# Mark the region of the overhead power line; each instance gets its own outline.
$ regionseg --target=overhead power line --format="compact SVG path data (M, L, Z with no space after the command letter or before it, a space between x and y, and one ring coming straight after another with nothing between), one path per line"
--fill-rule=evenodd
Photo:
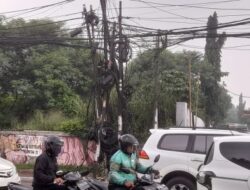
M215 1L204 2L198 3L182 4L175 4L159 3L145 0L143 1L147 2L152 3L160 5L175 6L188 6L197 5L201 5L216 4L222 4L234 2L239 1L241 0L231 0ZM141 2L141 0L129 0L132 1Z
M246 19L237 20L229 22L221 23L217 25L219 26L213 27L208 28L207 26L193 27L186 28L172 29L171 31L176 34L180 33L184 34L182 33L192 33L204 31L217 29L226 28L230 27L237 26L245 25L250 23L250 18L244 18Z
M231 94L239 97L240 95L241 97L241 94L236 93L231 91L227 89L224 89ZM250 98L250 96L244 96L242 95L242 97L245 98Z
M13 13L21 12L26 11L37 10L53 6L58 5L65 3L72 2L76 0L62 0L64 1L60 1L56 3L46 5L42 6L35 7L23 9L17 10L12 11L0 12L0 15L8 14Z
M0 31L5 31L18 29L29 28L42 26L54 24L68 21L77 20L82 19L82 17L78 17L74 18L66 19L58 21L54 21L42 24L31 25L16 27L5 28L1 28Z
M234 50L239 51L250 51L250 49L242 49L242 47L250 47L250 43L249 45L245 45L233 46L223 47L222 50L232 50L236 51ZM195 49L204 50L204 47L200 46L191 45L183 44L178 44L178 46L182 46L183 47ZM207 48L210 49L216 49L214 48Z
M158 9L160 5L162 7L166 6L164 7L181 7L190 8L203 9L216 10L233 11L249 11L250 9L248 8L224 8L212 7L198 6L195 4L173 4L161 3L157 3L152 1L138 0L132 0L130 1L135 1L144 3L154 5L159 5L155 7L158 7ZM230 0L232 1L228 0L230 1L224 1L225 4L225 2L229 2L240 1L238 0Z
M131 19L146 20L150 20L154 21L159 20L183 20L183 18L177 17L144 17L128 16L123 16L123 19ZM249 18L250 14L229 14L227 15L216 15L219 17L217 18L233 17L241 17L245 16L243 17L248 16ZM209 18L207 17L195 17L195 19L202 19L206 20Z
M17 17L21 17L19 16L23 15L33 12L40 11L38 10L43 10L43 12L38 13L34 15L31 16L34 16L45 13L46 12L57 6L60 6L67 3L74 1L75 0L63 0L65 1L61 1L53 4L42 6L41 6L38 8L34 8L34 9L19 13L15 15L12 15L12 16L5 19L5 20L9 20L14 18ZM48 9L46 8L50 8L49 10L45 10L43 9Z
M75 12L73 13L66 14L62 15L59 15L51 17L47 17L45 18L53 19L57 18L66 17L79 14L82 14L82 12ZM250 14L249 13L249 15L250 15Z
M180 17L187 19L194 20L199 22L203 22L198 19L193 18L184 16L179 14L173 13L164 9L158 8L160 7L155 6L150 3L146 1L141 0L137 0L135 1L141 2L148 5L149 6L158 10L162 12L168 13L168 14Z

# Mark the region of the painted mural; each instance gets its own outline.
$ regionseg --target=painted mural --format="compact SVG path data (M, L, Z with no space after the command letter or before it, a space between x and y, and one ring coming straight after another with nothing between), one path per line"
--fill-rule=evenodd
M34 163L37 156L41 154L44 149L43 144L44 138L46 138L46 135L32 134L19 134L19 132L13 133L14 132L8 133L0 133L0 156L17 164ZM77 137L66 135L58 135L64 143L62 150L58 157L58 164L63 165L88 165L94 162L94 158L96 149L96 145L94 141L86 142L81 142Z

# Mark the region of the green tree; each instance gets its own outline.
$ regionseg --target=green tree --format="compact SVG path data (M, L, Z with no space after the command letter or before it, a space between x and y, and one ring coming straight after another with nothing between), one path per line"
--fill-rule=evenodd
M203 96L204 104L205 119L205 123L207 127L210 125L215 125L221 122L224 118L227 112L231 105L230 102L230 98L227 93L219 83L221 79L221 77L226 75L226 73L221 72L221 50L225 42L226 38L224 33L218 36L217 32L218 22L216 11L213 16L209 16L207 24L207 34L206 41L204 62L203 66L201 70L201 88Z
M242 92L239 97L239 104L237 108L238 108L238 112L237 117L238 115L238 120L242 123L246 122L245 121L242 117L243 114L245 109L246 102L244 100L243 102L243 97Z
M225 120L226 123L239 123L238 114L238 108L233 105L232 106L228 111L227 116Z
M195 52L188 52L172 53L169 51L165 50L158 56L159 66L159 75L160 93L158 98L159 112L159 126L163 128L175 125L176 109L176 101L184 101L188 102L188 61L187 57L191 56L192 64L192 69L193 73L192 76L198 76L199 70L202 63L202 54ZM129 102L129 109L132 114L132 128L134 133L138 134L141 139L148 137L148 129L152 128L153 124L154 108L154 84L154 68L155 64L153 63L154 57L154 51L149 50L141 54L130 63L128 76L130 76L129 81L130 85L132 85L134 90L133 94ZM196 102L201 99L196 96L200 94L197 78L192 77L192 97L194 102L193 107L195 110L197 106ZM203 115L198 107L198 115Z
M0 106L1 110L0 117L1 119L0 123L2 127L10 127L17 123L25 123L35 118L38 112L44 114L44 117L47 118L48 113L55 112L62 113L66 119L83 118L83 113L86 113L86 103L91 93L92 80L91 57L90 50L80 49L76 49L61 47L52 44L48 45L34 44L17 44L13 45L11 41L0 49ZM24 39L31 37L43 38L54 37L66 36L63 23L54 23L50 20L36 20L26 21L22 19L15 19L8 22L0 22L0 32L2 36L11 37L15 36ZM33 27L30 26L37 25Z

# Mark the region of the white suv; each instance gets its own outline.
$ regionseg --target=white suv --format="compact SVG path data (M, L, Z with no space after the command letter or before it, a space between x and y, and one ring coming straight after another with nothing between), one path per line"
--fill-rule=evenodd
M7 189L7 184L11 182L20 183L20 178L16 171L16 168L13 163L0 157L0 189Z
M201 190L205 189L212 190L250 190L250 136L241 136L239 137L218 137L214 139L214 142L211 146L204 162L204 165L202 165L197 176L198 185L198 189Z
M197 170L200 164L204 162L205 156L209 148L212 143L214 137L218 136L239 135L243 133L235 131L227 130L209 129L201 128L203 129L181 128L172 128L168 129L150 129L151 134L140 153L139 152L140 162L144 165L149 166L153 161L156 155L160 154L161 158L155 167L159 170L162 177L159 180L159 182L166 184L170 190L196 190L196 176L198 172Z

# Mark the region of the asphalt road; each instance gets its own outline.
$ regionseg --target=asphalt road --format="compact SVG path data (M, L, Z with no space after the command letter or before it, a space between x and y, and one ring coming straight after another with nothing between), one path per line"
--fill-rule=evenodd
M22 177L21 175L21 184L27 186L31 186L32 184L32 182L33 178L31 177Z
M21 179L21 184L27 186L31 186L32 184L33 176L32 178L33 174L33 170L20 170L22 171L18 171L18 173Z

